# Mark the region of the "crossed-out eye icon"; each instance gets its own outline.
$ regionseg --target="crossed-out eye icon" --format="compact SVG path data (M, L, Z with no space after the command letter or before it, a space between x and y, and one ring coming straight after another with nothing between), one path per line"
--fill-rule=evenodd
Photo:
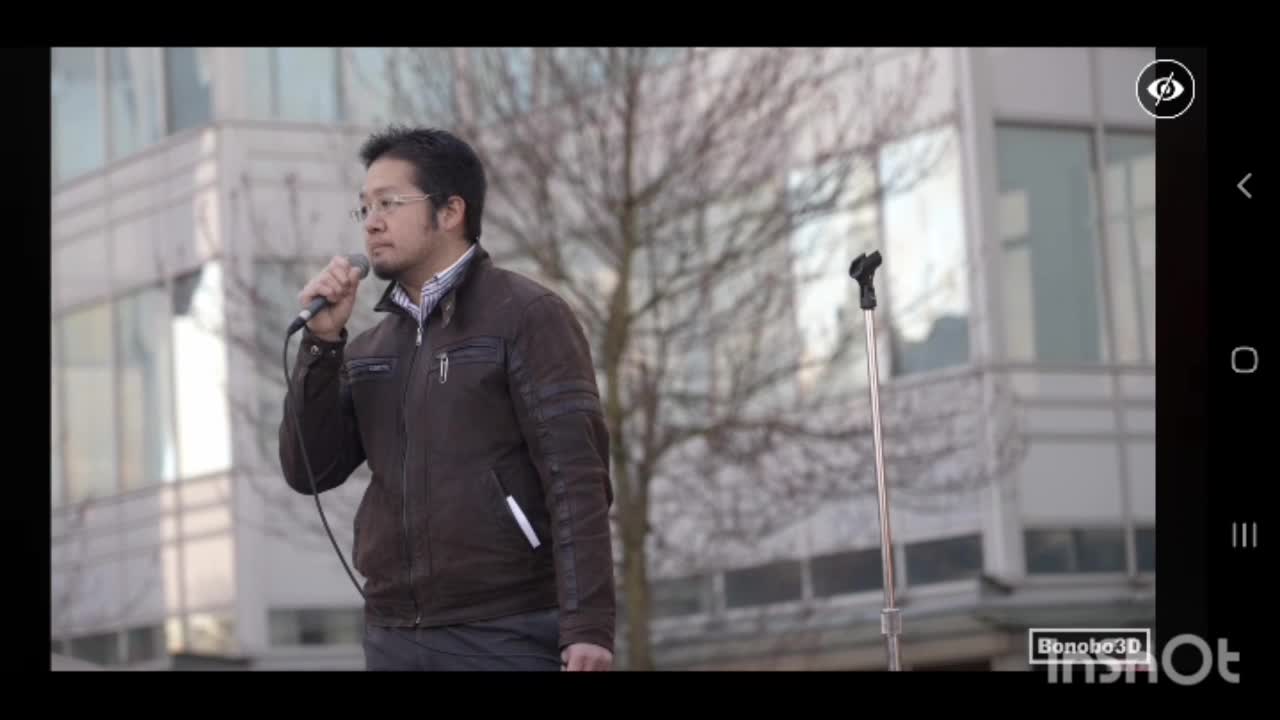
M1158 119L1173 119L1183 114L1193 103L1195 96L1195 86L1193 77L1185 65L1175 60L1162 59L1151 62L1140 72L1137 82L1136 92L1138 102L1149 115Z
M1154 81L1148 86L1147 91L1154 98L1157 105L1162 101L1178 99L1184 92L1186 88L1171 76L1170 77Z

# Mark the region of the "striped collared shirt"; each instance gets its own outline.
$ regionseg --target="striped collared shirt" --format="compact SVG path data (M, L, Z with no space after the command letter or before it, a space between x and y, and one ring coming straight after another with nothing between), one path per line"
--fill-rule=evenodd
M428 279L421 288L421 304L416 307L408 293L397 283L392 290L391 299L411 314L421 328L425 317L429 316L437 304L451 289L474 254L477 246L473 244L453 265Z

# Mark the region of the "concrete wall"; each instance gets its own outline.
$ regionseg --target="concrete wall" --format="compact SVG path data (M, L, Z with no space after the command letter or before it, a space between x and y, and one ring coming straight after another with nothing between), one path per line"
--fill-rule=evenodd
M985 51L985 66L991 77L995 114L1002 119L1043 122L1050 124L1087 124L1093 122L1096 113L1105 123L1155 129L1154 120L1141 109L1135 96L1135 83L1142 68L1156 58L1152 48L990 48Z
M90 504L82 514L73 510L55 512L51 519L52 622L54 631L62 636L130 626L161 625L176 619L183 612L230 613L238 591L234 573L233 525L230 508L230 481L225 475L190 481L178 485L147 489Z
M124 292L150 282L194 269L221 251L218 182L218 131L204 128L183 133L137 155L67 184L52 195L51 235L55 283L54 310L102 299L111 291Z

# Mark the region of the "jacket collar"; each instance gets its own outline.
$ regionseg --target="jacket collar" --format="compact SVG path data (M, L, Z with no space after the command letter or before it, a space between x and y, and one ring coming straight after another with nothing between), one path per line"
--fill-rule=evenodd
M491 264L490 254L477 241L474 255L462 270L458 278L448 293L441 300L432 314L440 313L442 320L442 327L448 327L456 311L458 295L468 287L470 281L478 272L481 264L486 265ZM396 312L408 316L407 312L390 298L397 281L393 280L388 283L374 309L377 312Z

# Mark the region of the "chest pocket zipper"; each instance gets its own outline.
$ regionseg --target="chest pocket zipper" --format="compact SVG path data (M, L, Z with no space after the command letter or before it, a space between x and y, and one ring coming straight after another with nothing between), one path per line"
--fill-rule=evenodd
M388 378L392 376L396 359L392 357L376 357L351 360L347 362L345 369L349 382L353 383L373 379Z
M443 384L447 381L450 362L466 364L477 363L496 363L501 362L501 347L498 341L492 338L477 338L462 345L438 352L434 356L438 363L439 382Z

